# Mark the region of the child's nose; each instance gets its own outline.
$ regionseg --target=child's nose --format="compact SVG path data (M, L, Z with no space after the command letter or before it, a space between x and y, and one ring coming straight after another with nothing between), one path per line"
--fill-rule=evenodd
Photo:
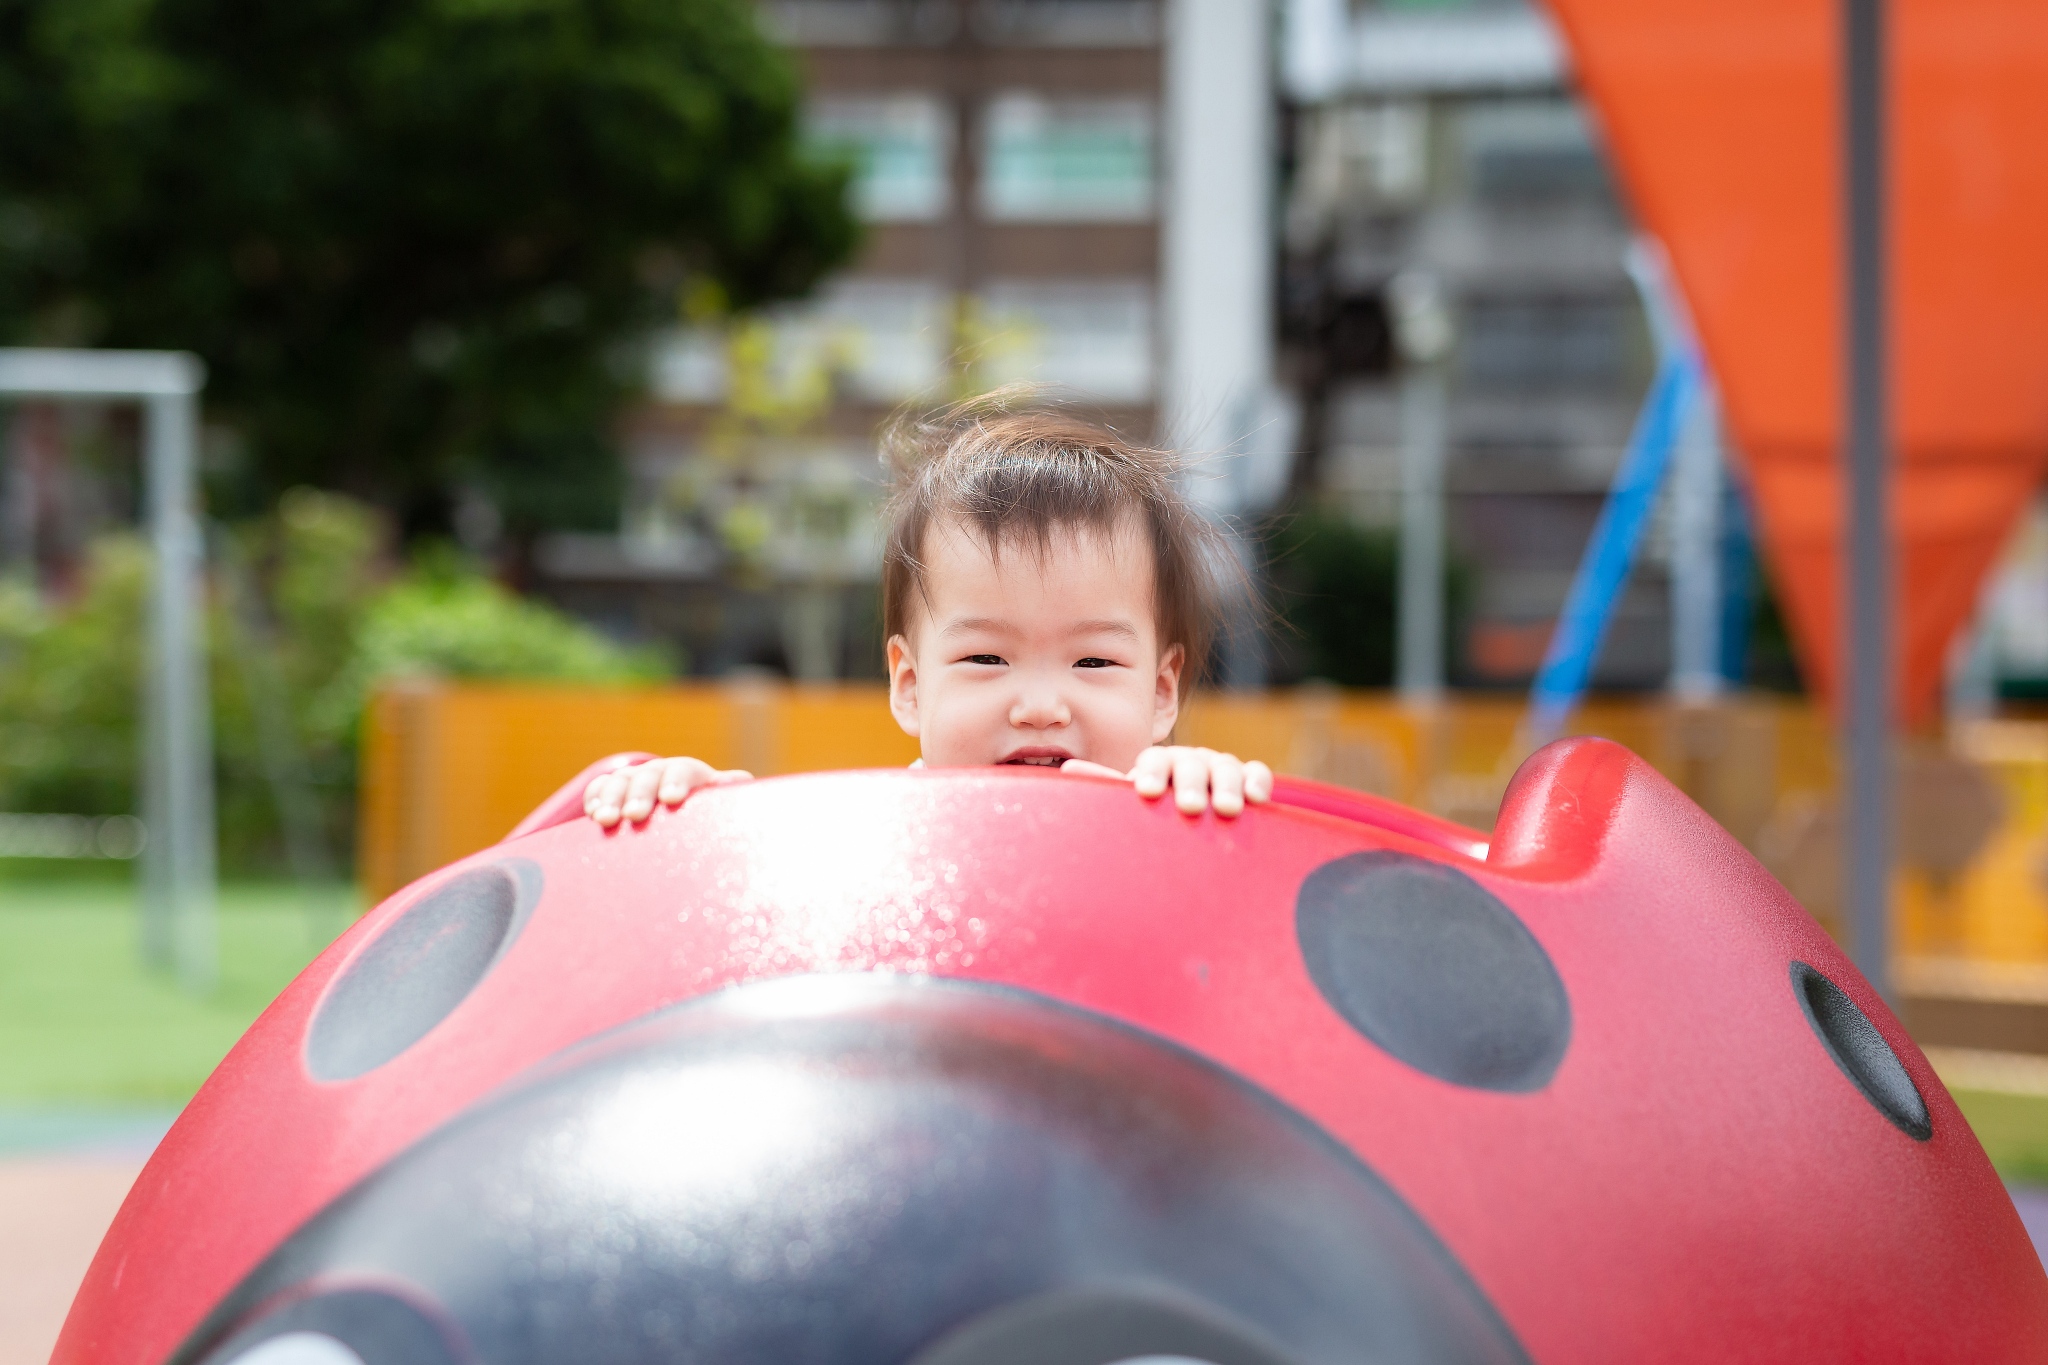
M1010 720L1012 725L1022 728L1044 728L1062 726L1070 721L1070 713L1063 697L1057 688L1027 688L1019 696L1011 709Z

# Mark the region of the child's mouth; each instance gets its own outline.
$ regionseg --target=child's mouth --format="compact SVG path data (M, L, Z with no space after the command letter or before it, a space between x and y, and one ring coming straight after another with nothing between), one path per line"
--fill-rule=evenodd
M1063 750L1037 749L1025 749L1013 754L1000 761L1002 765L1015 766L1034 766L1050 768L1056 768L1072 757Z

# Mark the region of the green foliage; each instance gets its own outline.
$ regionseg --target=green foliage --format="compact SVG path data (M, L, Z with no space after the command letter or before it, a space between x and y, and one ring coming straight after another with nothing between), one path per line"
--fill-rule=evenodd
M272 516L221 536L209 616L222 859L230 868L275 867L281 862L280 777L303 788L317 839L341 871L353 833L358 714L328 700L335 679L353 668L361 624L385 586L380 562L386 535L372 510L347 498L301 488L286 493Z
M1277 526L1268 541L1278 614L1293 640L1303 675L1348 686L1386 686L1393 680L1399 548L1398 535L1390 529L1360 527L1327 513L1311 512L1289 518Z
M2048 1096L1982 1091L1952 1087L1951 1093L1998 1172L2008 1181L2048 1186Z
M387 678L422 677L620 682L651 680L673 672L667 657L659 648L624 649L557 610L514 594L448 555L430 551L372 604L361 622L350 667L338 677L332 697L344 714L357 714L370 685Z
M413 516L445 504L452 487L475 483L494 495L515 528L609 519L616 511L616 472L602 434L636 378L632 347L649 326L674 319L679 290L704 281L740 307L800 293L851 251L857 230L844 204L847 169L800 149L795 68L760 35L749 0L40 0L0 0L0 340L194 349L209 362L208 412L237 430L244 466L217 491L254 510L297 483L346 488Z
M1393 682L1396 668L1399 565L1399 533L1392 527L1364 527L1332 512L1313 508L1277 519L1269 528L1265 542L1283 653L1293 655L1294 673L1346 686L1385 687ZM1470 568L1453 558L1446 566L1447 654L1453 649L1469 595Z
M62 610L47 610L21 582L0 583L0 803L5 809L113 813L135 810L136 717L142 680L141 641L149 557L139 541L122 536L102 541L92 547L79 596Z
M1774 581L1760 560L1753 563L1751 591L1753 603L1747 637L1743 642L1742 665L1743 681L1754 687L1783 693L1804 694L1805 687L1797 653Z
M304 794L317 839L343 871L353 826L359 719L370 689L392 676L623 681L660 677L671 671L661 651L623 648L554 609L518 597L446 551L430 552L396 577L383 566L384 528L371 508L336 495L301 489L286 494L275 515L226 535L209 613L222 860L228 868L279 868L284 862L281 782ZM121 536L94 545L79 595L67 604L45 605L20 584L0 582L0 809L103 814L136 810L142 643L150 557L141 541Z

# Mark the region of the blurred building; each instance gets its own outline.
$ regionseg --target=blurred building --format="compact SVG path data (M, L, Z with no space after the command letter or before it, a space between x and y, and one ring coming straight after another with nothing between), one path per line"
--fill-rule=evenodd
M1092 0L763 0L762 21L798 52L808 85L810 137L855 166L854 199L869 231L861 257L811 299L748 321L722 317L715 299L685 301L686 320L653 359L653 401L629 427L630 493L617 536L556 536L539 547L541 586L552 596L627 633L679 640L699 674L762 666L806 679L878 673L875 507L881 492L873 435L892 412L1023 380L1041 384L1142 441L1175 427L1183 437L1225 448L1265 418L1272 343L1266 125L1272 106L1260 7L1224 1ZM1223 128L1183 127L1183 140L1207 151L1202 176L1170 177L1169 27L1183 38L1179 51L1214 68L1192 77L1205 98L1178 102ZM1188 421L1171 416L1176 364L1186 380ZM1170 230L1175 200L1191 203L1178 236Z
M1202 490L1221 512L1255 512L1293 491L1319 495L1366 525L1395 522L1404 425L1393 291L1423 280L1447 303L1452 342L1441 361L1449 542L1474 587L1452 681L1517 685L1533 672L1628 433L1653 357L1624 263L1629 231L1586 114L1570 94L1561 44L1537 12L1518 4L1377 5L1295 0L1274 9L1235 0L763 0L763 20L799 52L809 85L811 136L851 159L868 240L860 259L818 295L737 330L709 314L672 336L655 360L654 403L631 425L631 492L619 535L554 537L539 556L547 592L627 633L678 639L701 674L758 666L814 678L876 671L873 431L898 407L1026 378L1054 387L1134 435L1218 456ZM1615 615L1596 679L1604 685L1659 685L1669 668L1667 596L1654 542ZM1257 380L1273 370L1275 349L1292 408ZM1235 22L1237 46L1219 61L1214 43Z
M1415 441L1417 373L1434 380L1450 555L1469 589L1451 639L1452 685L1522 687L1536 668L1636 416L1655 358L1627 261L1632 225L1605 161L1598 124L1572 92L1567 53L1540 10L1518 0L760 0L761 21L796 51L807 82L809 136L850 163L868 239L858 259L809 300L735 322L711 298L691 299L652 359L652 400L627 423L630 488L617 534L553 536L538 548L536 588L623 635L676 640L699 676L758 667L810 679L878 674L875 432L891 413L1021 379L1044 384L1138 438L1172 442L1209 459L1197 491L1219 512L1254 515L1291 495L1312 498L1370 528L1399 524L1403 445ZM1595 686L1656 689L1672 674L1672 516L1655 522L1605 635ZM1733 493L1723 509L1724 660L1739 676L1756 572ZM1998 660L1980 650L1976 675L2048 672L2014 606L2028 589L2004 589ZM1400 344L1422 298L1442 316L1444 344L1421 361Z
M1533 674L1624 446L1655 357L1625 264L1631 232L1588 111L1571 93L1564 45L1538 9L1508 0L1347 4L1344 0L1288 0L1282 62L1287 121L1282 285L1285 368L1305 405L1297 483L1370 526L1398 523L1403 446L1417 420L1440 426L1449 553L1468 566L1472 596L1453 652L1452 683L1521 685ZM1605 686L1660 686L1671 664L1663 537L1654 533L1607 633L1594 681ZM1450 328L1434 359L1402 358L1402 293L1439 301ZM1418 414L1402 389L1419 362L1439 369L1441 412Z

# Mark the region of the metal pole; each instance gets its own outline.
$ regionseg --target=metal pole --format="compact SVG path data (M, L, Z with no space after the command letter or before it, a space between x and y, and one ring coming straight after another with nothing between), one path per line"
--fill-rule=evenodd
M1673 525L1671 597L1672 653L1671 692L1680 702L1697 703L1710 701L1721 692L1721 576L1720 515L1723 492L1718 413L1710 385L1702 383L1679 441L1672 481Z
M208 989L215 977L214 912L216 897L214 795L203 603L204 546L199 516L197 468L197 398L206 374L199 359L186 353L0 347L0 395L131 400L145 403L145 500L156 565L151 594L142 739L142 801L147 831L143 876L142 952L147 963L176 966L182 985L194 991Z
M1445 621L1444 586L1444 478L1447 394L1442 367L1436 362L1410 364L1401 378L1401 521L1397 653L1397 683L1403 702L1424 707L1437 701L1442 694Z
M1403 362L1400 393L1401 453L1401 532L1398 595L1396 681L1401 700L1408 705L1426 707L1438 702L1443 689L1445 632L1445 470L1448 440L1448 393L1445 364L1453 348L1455 328L1450 303L1437 276L1423 270L1408 270L1388 281L1386 296L1396 346Z
M1846 264L1845 507L1843 686L1846 741L1842 764L1845 820L1844 869L1854 960L1880 994L1889 996L1890 713L1892 697L1889 620L1892 595L1887 476L1889 447L1886 186L1885 12L1882 0L1842 0Z
M145 871L144 953L151 962L174 965L181 985L193 992L209 989L215 978L214 918L216 893L214 794L203 589L203 534L198 514L195 399L190 393L158 393L146 399L147 502L155 562L149 627L152 650L144 731L145 811L150 838Z

